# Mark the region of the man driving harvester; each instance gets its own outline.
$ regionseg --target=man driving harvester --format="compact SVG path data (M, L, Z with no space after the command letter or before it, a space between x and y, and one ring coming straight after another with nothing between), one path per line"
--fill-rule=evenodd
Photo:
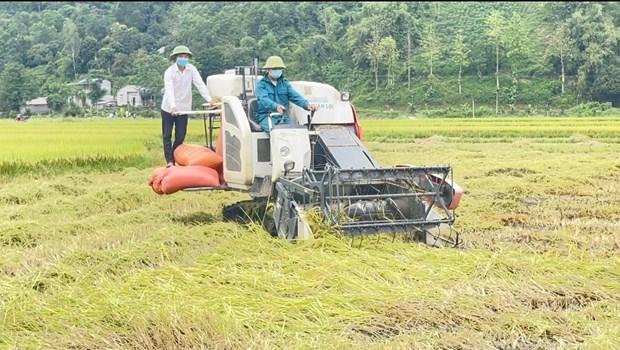
M284 76L282 70L286 67L281 57L277 56L271 56L267 60L263 68L267 70L265 77L258 82L256 87L257 95L257 110L256 119L264 131L269 134L271 130L270 126L274 125L285 124L290 124L291 122L286 110L289 101L297 105L306 110L313 112L317 110L318 106L314 104L310 104L300 93L296 91ZM274 116L269 116L276 111L280 115ZM271 125L268 118L271 118Z

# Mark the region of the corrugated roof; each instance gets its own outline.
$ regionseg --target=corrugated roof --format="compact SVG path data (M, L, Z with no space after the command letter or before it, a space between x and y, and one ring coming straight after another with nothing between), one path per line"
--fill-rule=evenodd
M26 102L26 105L47 105L47 97L39 97L32 100Z

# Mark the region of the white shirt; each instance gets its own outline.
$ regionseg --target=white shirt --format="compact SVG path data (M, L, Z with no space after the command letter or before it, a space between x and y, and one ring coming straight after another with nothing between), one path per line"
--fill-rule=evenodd
M197 69L191 64L187 64L184 70L181 71L175 62L164 72L164 94L162 102L161 109L169 113L175 106L177 112L192 111L192 82L206 102L210 102L211 98L206 86L201 77Z

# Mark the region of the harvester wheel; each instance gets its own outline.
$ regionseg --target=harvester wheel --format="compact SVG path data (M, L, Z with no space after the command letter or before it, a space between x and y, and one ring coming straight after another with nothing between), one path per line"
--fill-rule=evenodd
M269 203L266 199L252 199L235 203L224 207L222 211L224 221L230 221L242 224L248 224L253 223L262 224L265 230L269 232L273 236L277 236L275 223L272 216L273 210L273 203Z

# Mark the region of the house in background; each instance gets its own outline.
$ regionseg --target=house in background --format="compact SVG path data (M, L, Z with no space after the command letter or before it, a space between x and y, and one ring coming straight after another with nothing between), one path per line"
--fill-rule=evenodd
M47 114L51 111L47 103L47 97L39 97L32 100L26 102L25 106L20 108L20 111L23 115L24 113L39 114Z
M79 87L79 92L68 98L68 102L72 103L81 108L94 107L99 111L103 108L112 108L124 106L139 107L150 107L154 106L155 96L152 95L151 90L135 85L126 85L121 88L114 94L112 94L111 83L109 80L96 78L97 79L84 79L78 82L72 83L68 85ZM104 95L97 101L90 101L89 94L94 83L99 83L100 88L104 91Z
M96 79L84 79L78 82L70 83L69 86L78 86L80 90L81 90L79 94L72 96L68 97L68 102L76 105L81 108L88 107L92 107L93 103L88 96L92 84L99 83L100 87L104 92L104 96L98 101L96 101L95 105L99 106L102 101L108 101L115 100L111 93L112 89L111 82L106 79L94 78Z
M127 85L118 90L116 94L116 102L117 106L125 106L142 107L144 104L142 100L141 93L141 87L134 85Z
M116 101L113 95L104 95L96 104L98 110L102 108L109 107L116 107Z

